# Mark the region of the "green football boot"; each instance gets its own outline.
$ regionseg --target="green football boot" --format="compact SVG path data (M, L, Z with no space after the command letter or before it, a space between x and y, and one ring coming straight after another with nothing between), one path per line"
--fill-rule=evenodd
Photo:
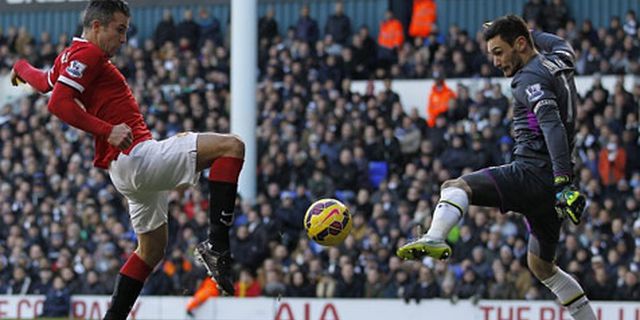
M451 256L452 252L451 248L445 241L431 238L425 235L420 238L412 242L410 242L399 248L396 253L397 256L405 260L420 260L426 256L432 257L436 259L445 260Z

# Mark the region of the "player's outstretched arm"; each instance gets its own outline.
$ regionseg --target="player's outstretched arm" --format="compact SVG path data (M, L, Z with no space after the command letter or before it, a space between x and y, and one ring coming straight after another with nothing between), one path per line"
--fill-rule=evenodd
M99 137L108 138L114 126L86 112L76 101L80 99L80 95L78 91L58 81L54 86L52 95L48 105L48 110L66 123L74 127Z
M572 47L569 42L562 38L556 35L535 30L531 32L534 43L540 50L551 53L558 53L562 54L567 57L570 58L571 62L575 62L575 53Z
M50 92L52 88L49 82L48 77L48 72L36 68L32 66L24 59L19 59L14 65L11 75L11 79L12 85L17 86L21 82L26 82L36 90L41 93L45 93Z

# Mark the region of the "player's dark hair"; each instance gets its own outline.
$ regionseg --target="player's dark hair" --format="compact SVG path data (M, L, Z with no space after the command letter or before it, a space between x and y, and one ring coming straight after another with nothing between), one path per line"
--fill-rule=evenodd
M83 20L83 27L87 28L90 27L93 20L98 20L103 25L107 25L113 20L113 16L117 11L130 18L130 11L128 3L123 0L92 0L86 7Z
M516 15L505 15L489 23L485 24L484 37L485 41L487 41L498 36L499 36L510 45L513 45L518 37L523 36L531 47L533 47L533 41L532 39L526 23L522 18Z

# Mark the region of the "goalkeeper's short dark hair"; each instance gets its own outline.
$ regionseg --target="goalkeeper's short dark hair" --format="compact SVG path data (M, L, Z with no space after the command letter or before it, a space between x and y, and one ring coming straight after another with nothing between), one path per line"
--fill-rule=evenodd
M114 13L119 12L130 18L130 11L128 3L124 0L91 0L86 8L83 19L83 28L90 28L92 20L98 20L103 25L108 25L112 21Z
M527 39L527 43L533 48L533 41L530 32L526 23L522 18L516 15L506 15L484 24L484 39L487 41L498 36L499 36L510 45L513 45L518 37L523 36Z

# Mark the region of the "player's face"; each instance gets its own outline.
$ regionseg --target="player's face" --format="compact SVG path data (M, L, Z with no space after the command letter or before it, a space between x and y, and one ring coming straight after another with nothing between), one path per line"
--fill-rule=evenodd
M492 58L493 65L504 73L505 77L512 77L523 65L523 61L519 54L517 48L520 44L521 39L517 39L513 47L505 41L499 36L497 36L488 40L487 45L488 51Z
M129 27L129 18L119 11L114 14L113 20L108 25L100 27L100 30L98 34L98 46L110 57L115 55L120 48L126 41L126 33Z

